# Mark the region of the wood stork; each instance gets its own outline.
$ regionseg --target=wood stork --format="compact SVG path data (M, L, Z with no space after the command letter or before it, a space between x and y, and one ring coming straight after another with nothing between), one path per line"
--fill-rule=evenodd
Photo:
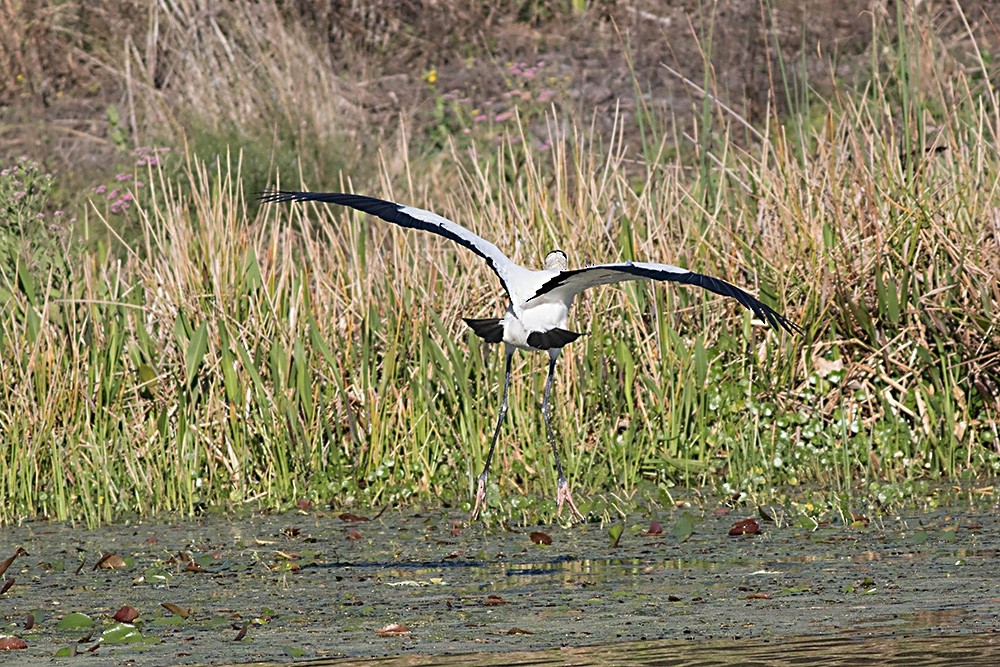
M574 502L563 471L551 423L551 391L555 365L562 348L583 334L566 329L568 313L576 295L591 287L641 279L674 282L697 286L720 295L733 298L776 330L784 329L792 334L801 329L785 317L744 291L722 280L666 264L631 261L596 265L570 270L566 253L558 249L546 254L543 270L528 269L512 261L493 244L458 224L427 210L357 194L289 191L265 191L258 194L262 202L321 202L351 207L400 226L434 233L453 241L482 257L499 278L509 300L507 311L502 317L475 319L463 318L476 334L489 343L505 343L505 379L497 421L478 486L472 519L476 519L484 505L489 470L500 430L507 411L512 359L515 349L548 352L548 373L544 388L542 412L557 471L557 517L566 504L577 519L583 519Z

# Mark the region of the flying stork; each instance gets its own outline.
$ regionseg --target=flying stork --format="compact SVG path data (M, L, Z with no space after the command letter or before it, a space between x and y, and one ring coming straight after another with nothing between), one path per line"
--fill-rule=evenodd
M275 190L261 192L259 197L262 202L321 202L354 208L400 226L434 233L459 244L483 258L500 280L509 300L508 308L502 317L476 319L463 318L476 334L488 343L503 343L505 352L505 380L497 421L478 486L472 519L476 519L484 505L489 470L500 430L507 411L513 353L516 349L547 352L549 360L542 405L542 412L557 471L557 516L561 514L563 505L568 505L575 518L583 519L573 500L561 463L551 423L551 390L556 361L563 347L583 335L566 329L569 308L578 294L591 287L641 279L674 282L697 286L720 295L733 298L773 328L794 333L801 331L800 327L746 292L722 280L667 264L628 261L595 265L569 270L567 254L557 248L546 255L542 270L527 269L509 259L497 246L458 224L430 211L385 200L353 194Z

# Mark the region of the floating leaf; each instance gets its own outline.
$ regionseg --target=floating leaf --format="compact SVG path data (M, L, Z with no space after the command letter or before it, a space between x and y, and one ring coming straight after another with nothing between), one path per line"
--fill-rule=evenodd
M93 570L101 569L105 570L122 569L128 567L125 561L118 553L108 552L102 555L102 556L94 566Z
M138 611L135 608L128 605L123 605L113 616L114 620L120 623L130 623L137 619L139 615Z
M143 573L141 580L151 584L160 585L169 583L174 578L174 574L163 567L163 565L158 563L151 566Z
M22 639L17 637L3 636L0 639L0 651L19 650L27 649L27 643Z
M1 596L7 593L9 589L13 586L16 580L13 578L9 578L3 585L0 589L0 596Z
M388 637L406 634L411 632L410 628L403 624L392 623L385 626L376 631L376 635L380 637Z
M358 540L362 539L362 534L356 529L352 527L346 531L346 538L349 540Z
M796 527L814 531L819 528L819 522L812 517L805 515L801 515L795 522Z
M498 595L493 594L488 596L484 602L485 606L497 606L509 604L508 601L504 600Z
M671 534L678 542L685 542L690 538L694 531L696 522L695 517L688 512L684 512L675 522L671 529Z
M88 629L94 626L94 622L92 618L85 614L77 612L74 612L67 615L56 624L57 630L69 630Z
M173 603L167 602L161 604L162 607L175 616L186 619L190 616L191 610Z
M101 641L111 644L123 644L141 642L144 638L139 630L134 626L128 623L118 623L101 633Z
M533 531L528 534L530 538L533 543L537 544L552 545L552 540L551 536L546 533L538 531Z
M342 521L351 523L366 522L370 520L368 518L350 513L342 513L337 516Z
M764 600L768 600L772 599L771 595L764 593L751 593L746 596L745 599L752 600L758 600L756 599Z
M760 524L753 518L748 518L734 522L728 533L731 536L737 536L747 534L757 534L760 530Z
M518 634L527 635L532 635L533 632L516 627L513 627L506 632L507 635L520 635Z
M646 536L657 536L662 534L663 530L662 526L659 522L655 520L651 520L649 528L646 533Z
M617 548L624 530L623 524L616 524L611 525L608 530L609 540L610 538L610 545L612 549Z
M289 657L296 658L306 655L307 651L303 648L288 646L284 646L283 649L284 651Z
M71 645L57 650L54 655L56 657L72 657L77 655L76 645Z

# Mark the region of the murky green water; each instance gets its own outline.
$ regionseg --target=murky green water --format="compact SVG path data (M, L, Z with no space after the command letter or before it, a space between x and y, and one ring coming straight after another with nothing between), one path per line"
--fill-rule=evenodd
M730 537L729 527L753 511L721 515L695 510L658 515L664 533L649 535L650 516L628 520L618 547L612 547L607 527L596 524L502 529L466 526L463 514L388 514L374 521L357 521L313 513L115 526L89 531L43 522L0 528L0 560L20 546L27 550L2 576L15 581L0 599L0 633L24 639L28 648L0 655L19 664L49 663L58 649L92 652L103 664L158 665L324 660L321 664L370 664L358 659L389 659L383 664L783 664L822 661L826 664L888 663L965 664L974 657L996 663L1000 605L1000 527L994 511L964 509L901 517L881 517L866 525L831 525L813 529L762 522L760 534ZM111 644L104 633L115 625L109 618L124 604L137 610L140 642ZM87 614L96 622L93 628L57 629L57 623L72 611ZM104 551L124 556L124 568L93 569ZM393 624L406 626L408 632L378 634Z
M336 665L340 667L452 667L473 665L478 667L529 666L619 667L632 666L750 667L802 665L863 665L870 667L889 665L938 665L952 667L963 665L996 665L1000 659L1000 638L994 635L954 635L933 637L891 636L847 636L791 637L718 641L662 641L630 642L608 646L552 649L534 652L464 654L445 656L404 656L392 658L358 660L344 659L317 660L297 664L313 667Z

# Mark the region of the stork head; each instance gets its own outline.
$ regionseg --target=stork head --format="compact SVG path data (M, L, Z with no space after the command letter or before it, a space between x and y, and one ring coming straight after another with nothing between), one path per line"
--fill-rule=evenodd
M544 261L544 269L548 270L565 271L568 267L568 259L566 254L562 250L556 249L546 254Z

